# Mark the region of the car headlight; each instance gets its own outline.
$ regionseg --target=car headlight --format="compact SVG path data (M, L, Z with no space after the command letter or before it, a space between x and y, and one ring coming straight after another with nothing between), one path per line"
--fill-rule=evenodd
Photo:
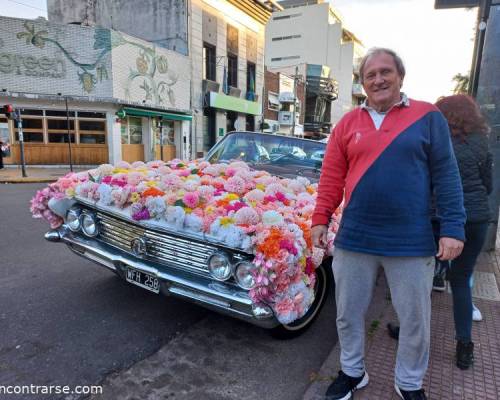
M95 219L94 215L93 215L89 213L85 213L81 215L81 219L80 220L83 233L88 236L93 237L97 236L98 232L98 228L96 219Z
M71 231L76 232L80 230L81 226L80 218L81 210L78 208L70 208L67 213L66 215L65 222L68 227Z
M256 282L255 281L254 272L257 267L252 262L246 261L240 261L236 266L234 275L237 283L243 288L248 290L253 288Z
M231 276L232 269L230 256L226 253L221 251L212 254L208 259L207 263L209 272L215 279L219 280L224 281L230 278Z

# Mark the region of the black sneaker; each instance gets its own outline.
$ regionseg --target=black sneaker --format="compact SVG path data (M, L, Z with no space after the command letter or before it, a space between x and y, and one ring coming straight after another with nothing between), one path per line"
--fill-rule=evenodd
M400 327L396 323L390 322L387 325L387 330L389 335L392 339L399 340Z
M340 369L338 376L332 384L328 388L325 396L325 400L346 400L351 399L353 392L358 389L365 387L369 381L369 377L366 371L362 376L357 378L351 377L347 375Z
M446 287L445 284L444 278L440 275L436 275L433 279L433 290L436 291L444 292Z
M399 395L401 399L406 400L427 400L427 398L423 389L416 390L412 391L406 391L402 389L401 389L396 385L395 384L395 389L397 394Z
M459 369L465 370L469 368L473 364L474 358L473 349L474 351L474 346L473 342L466 343L458 340L456 348L456 364Z

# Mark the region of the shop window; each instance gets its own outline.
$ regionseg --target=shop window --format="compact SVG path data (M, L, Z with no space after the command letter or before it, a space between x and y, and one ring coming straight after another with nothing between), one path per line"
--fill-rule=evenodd
M66 110L46 110L45 113L46 116L61 117L66 117L67 115L67 114ZM70 118L74 118L75 116L75 112L73 111L68 111L69 116Z
M247 88L246 99L250 101L255 101L256 99L256 67L255 63L249 62L247 64Z
M83 120L79 120L79 130L82 131L96 131L105 133L106 129L106 125L105 121L97 121Z
M160 135L159 123L158 119L154 118L154 126L156 139L155 142L159 145L161 141L163 146L170 145L175 145L175 138L174 121L170 120L162 120L162 135Z
M238 115L237 113L228 111L227 113L226 120L226 132L236 131L235 124L236 120L237 122Z
M27 118L23 118L22 121L23 130L30 129L38 129L42 130L43 128L43 119ZM17 130L18 127L18 121L14 119L14 125Z
M227 57L228 59L227 85L234 87L238 87L238 58L236 55L228 53Z
M50 132L49 130L48 135L48 139L49 143L68 143L68 135L67 133L59 132ZM75 143L75 137L74 133L70 133L71 143Z
M97 112L88 112L78 111L78 114L77 114L79 118L98 118L102 119L106 118L106 117L105 113Z
M43 116L43 110L29 109L22 109L21 111L21 115L30 115Z
M105 136L104 134L91 134L81 133L80 131L79 139L81 144L104 144L106 143Z
M24 142L44 143L43 142L43 132L23 132L23 136ZM17 129L15 132L15 141L18 142L19 140L19 135Z
M24 142L43 143L44 140L43 135L43 118L22 118L23 134L23 138ZM14 120L14 125L15 141L19 142L19 135L18 124L17 120Z
M122 121L121 130L122 144L142 144L142 118L128 117L126 121Z
M216 47L210 44L204 43L203 46L203 79L209 80L216 81Z
M48 130L67 130L68 122L67 120L63 119L48 119L47 124ZM75 121L73 120L69 120L69 129L74 132L75 126Z

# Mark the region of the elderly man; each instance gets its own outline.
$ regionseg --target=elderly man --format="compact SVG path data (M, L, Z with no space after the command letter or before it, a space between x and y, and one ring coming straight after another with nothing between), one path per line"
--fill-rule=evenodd
M375 47L367 53L360 65L360 78L367 95L366 103L343 116L333 131L325 154L315 210L312 220L312 235L314 246L325 247L327 228L333 212L344 199L343 215L335 241L335 248L332 266L336 285L337 327L341 352L341 372L328 389L326 397L331 400L348 400L355 390L367 385L369 378L364 366L365 314L370 303L379 266L383 267L391 293L392 300L401 325L395 372L395 390L402 399L422 400L426 398L422 383L428 364L430 337L430 298L434 269L434 255L443 260L451 260L459 255L463 247L465 215L460 177L450 140L447 123L442 115L433 105L408 98L400 91L405 74L403 62L393 50ZM434 193L440 226L439 250L435 246L430 215L432 193Z

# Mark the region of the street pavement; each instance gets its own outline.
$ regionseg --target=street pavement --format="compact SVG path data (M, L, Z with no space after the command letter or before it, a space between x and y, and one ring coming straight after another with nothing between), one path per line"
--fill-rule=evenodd
M0 385L104 385L102 399L256 399L300 399L337 340L334 322L335 311L333 293L314 326L302 336L290 341L277 341L260 328L207 311L200 307L171 298L164 298L123 282L108 271L71 253L64 245L46 242L42 237L49 226L43 221L31 219L28 200L45 184L0 184ZM16 395L9 398L34 400L38 397ZM79 398L71 395L68 399Z

